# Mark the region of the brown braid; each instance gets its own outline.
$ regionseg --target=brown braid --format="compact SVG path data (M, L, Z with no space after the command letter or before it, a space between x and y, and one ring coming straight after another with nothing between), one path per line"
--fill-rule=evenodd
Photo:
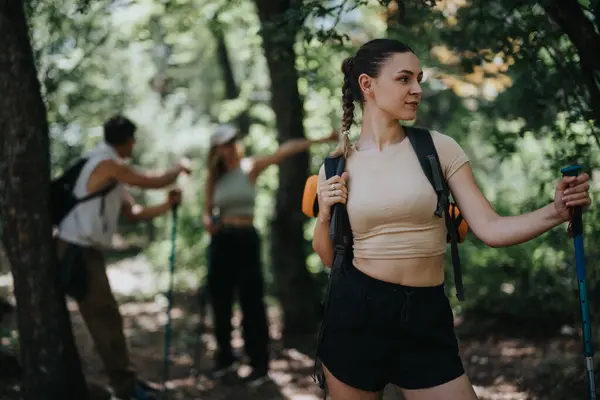
M336 149L332 154L332 156L337 156L342 155L346 158L351 146L349 135L349 131L354 122L354 115L355 107L352 86L352 75L354 64L354 57L348 57L343 61L341 69L344 75L344 82L342 88L342 105L343 109L342 130L340 137L340 141Z

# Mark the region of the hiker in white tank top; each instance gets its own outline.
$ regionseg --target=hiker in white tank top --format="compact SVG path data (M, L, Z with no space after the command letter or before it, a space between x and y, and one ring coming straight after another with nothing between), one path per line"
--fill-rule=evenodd
M123 202L125 198L125 186L120 182L103 198L97 197L85 202L77 204L61 223L59 227L59 239L84 246L103 247L111 247L112 236L117 232L117 225ZM113 147L103 142L98 147L84 155L87 160L75 184L74 195L79 199L91 193L87 189L88 180L101 161L110 160L120 161L119 156Z
M170 210L172 205L169 200L159 206L143 207L135 204L133 199L125 189L125 185L135 186L146 189L156 189L165 187L173 184L181 172L189 173L189 161L184 160L162 174L142 172L137 170L125 163L123 159L130 158L135 144L134 127L132 133L127 138L109 138L105 133L105 141L84 156L88 159L77 180L74 191L75 196L82 197L90 193L99 191L114 180L118 185L103 198L99 197L76 205L60 224L59 228L58 237L67 242L87 247L104 248L111 247L112 236L117 232L118 219L121 214L133 221L149 220ZM115 121L120 118L129 123L134 124L122 117L115 117L111 121Z
M61 281L64 291L76 299L82 316L90 332L97 350L103 361L114 396L112 400L135 400L152 398L152 391L147 385L138 379L130 363L126 341L123 332L123 322L107 276L105 262L101 250L111 246L112 236L117 232L119 217L122 215L133 221L149 220L166 213L181 201L181 192L176 189L171 190L163 203L155 206L138 206L126 189L125 185L148 189L160 189L173 185L181 172L190 173L189 162L185 159L163 173L139 171L123 161L131 156L135 143L136 124L122 116L118 115L104 123L104 143L83 156L88 160L82 169L74 187L74 195L79 198L91 193L95 193L116 182L115 187L106 194L76 205L59 224L57 239L57 251L60 262Z

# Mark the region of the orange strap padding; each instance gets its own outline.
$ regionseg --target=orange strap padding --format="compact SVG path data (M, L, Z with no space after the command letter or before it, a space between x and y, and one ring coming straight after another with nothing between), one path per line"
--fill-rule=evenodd
M307 216L312 218L317 216L318 214L317 187L318 183L318 175L311 175L306 181L303 194L302 203L302 212Z
M451 202L449 206L450 212L450 216L453 221L455 221L455 225L457 226L458 235L458 239L459 243L463 243L465 241L468 231L468 225L465 219L463 218L457 205ZM450 241L450 238L448 234L448 241Z

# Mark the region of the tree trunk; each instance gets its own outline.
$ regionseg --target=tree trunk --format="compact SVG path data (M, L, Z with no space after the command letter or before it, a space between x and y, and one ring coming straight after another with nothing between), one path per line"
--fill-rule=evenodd
M551 18L569 38L577 50L579 55L579 62L584 80L589 92L589 105L591 109L591 115L586 115L586 119L593 119L597 122L600 121L600 58L597 57L600 52L600 34L596 32L597 27L585 15L581 5L577 0L553 0L555 1L545 3L544 9ZM600 8L595 11L598 13Z
M229 100L237 99L240 95L240 91L235 79L233 68L231 61L222 26L213 20L213 25L211 30L217 43L217 59L223 74L223 78L225 85L225 98ZM250 127L251 121L247 108L236 118L238 128L242 136L248 135Z
M305 240L303 233L305 218L301 212L300 204L305 182L308 175L308 153L304 152L284 160L279 167L279 185L276 195L276 208L271 230L271 254L276 282L278 297L282 305L284 317L284 339L289 339L297 334L314 333L316 319L315 300L315 286L312 278L306 267ZM303 104L297 87L298 73L295 65L296 59L294 48L295 40L300 22L292 19L284 20L285 15L295 4L291 1L255 0L261 24L262 44L270 74L272 99L271 103L276 116L277 138L280 143L292 138L304 138L303 119L304 115Z
M46 111L41 96L22 1L0 1L0 156L0 213L2 218L3 240L12 270L17 307L23 377L22 395L25 400L55 399L76 400L87 399L87 392L71 328L70 320L64 297L59 289L56 258L52 240L48 206L47 202L49 187L49 141Z

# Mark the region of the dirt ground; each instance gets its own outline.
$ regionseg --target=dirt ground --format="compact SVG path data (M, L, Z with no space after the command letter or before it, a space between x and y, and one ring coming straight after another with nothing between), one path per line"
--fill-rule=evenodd
M204 374L211 366L211 357L215 345L208 325L199 347L196 332L199 320L197 303L194 296L189 294L177 294L174 299L170 374L167 384L170 400L280 400L316 400L324 397L312 378L312 355L314 337L305 338L297 348L282 348L279 312L276 307L269 307L272 343L272 356L270 382L257 389L251 390L234 382L217 384ZM485 339L466 339L461 341L464 362L477 394L481 400L571 400L584 399L583 376L577 368L582 362L580 340L563 336L533 340L488 335ZM113 287L118 294L133 362L141 378L155 385L160 385L163 367L165 309L163 296L145 296L148 300L132 300L122 288L127 276L127 262L112 266L109 275ZM74 303L69 302L76 339L88 381L96 388L94 399L108 398L100 388L107 383L99 357L95 353L91 338ZM242 353L243 341L237 328L233 336L234 347ZM4 386L4 395L0 390L0 400L18 400L17 394L8 395L10 386ZM240 375L249 374L249 367L241 366ZM234 325L239 326L240 314L235 312ZM192 368L201 372L198 376L192 373ZM389 393L385 399L397 398ZM388 391L393 392L396 388L390 387Z

